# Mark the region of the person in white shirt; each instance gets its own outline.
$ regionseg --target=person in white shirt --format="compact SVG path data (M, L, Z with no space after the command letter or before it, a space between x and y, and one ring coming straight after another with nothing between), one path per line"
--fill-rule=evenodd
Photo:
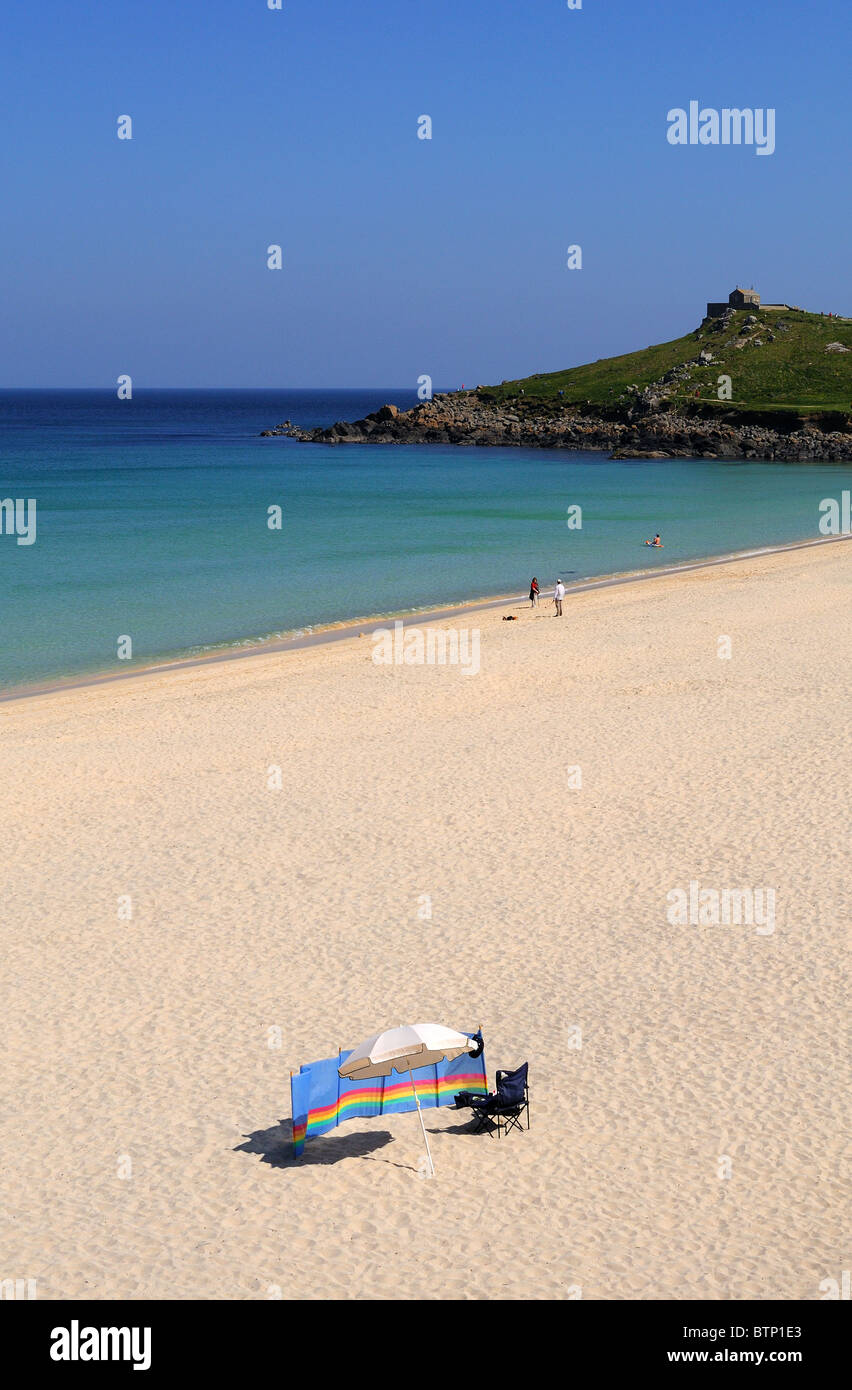
M562 603L565 593L565 588L561 580L558 580L555 587L553 598L556 608L556 612L555 616L562 616Z

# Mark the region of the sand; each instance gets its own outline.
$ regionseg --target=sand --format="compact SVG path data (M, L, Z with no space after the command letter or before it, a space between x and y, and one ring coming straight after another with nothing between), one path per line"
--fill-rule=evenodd
M1 1278L36 1278L39 1298L340 1298L820 1299L822 1282L849 1268L847 1147L849 1087L846 942L852 884L849 861L852 623L852 545L838 544L572 597L560 622L551 609L477 612L482 668L374 665L370 637L41 696L2 706L2 1082L0 1086ZM484 1031L489 1072L530 1060L532 1129L500 1139L470 1134L452 1109L426 1112L437 1178L418 1176L422 1142L414 1114L349 1123L290 1158L289 1070L389 1025L427 1019ZM705 889L774 889L776 924L674 924L669 894L693 881ZM132 898L132 920L118 919L122 895Z

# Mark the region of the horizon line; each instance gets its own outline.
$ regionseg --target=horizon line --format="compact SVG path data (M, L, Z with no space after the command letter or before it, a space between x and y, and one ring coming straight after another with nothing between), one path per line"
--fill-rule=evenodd
M385 384L374 386L343 386L339 384L316 386L295 385L281 386L245 386L215 385L191 386L157 385L133 386L134 396L137 392L154 390L201 391L205 390L266 391L298 390L303 391L356 390L391 390L396 392L417 391L416 385L396 386ZM0 392L11 391L103 391L111 395L115 395L115 386L106 386L99 384L80 386L59 385L37 386L33 385L25 386L21 385L13 386L0 385ZM452 390L461 388L438 388Z

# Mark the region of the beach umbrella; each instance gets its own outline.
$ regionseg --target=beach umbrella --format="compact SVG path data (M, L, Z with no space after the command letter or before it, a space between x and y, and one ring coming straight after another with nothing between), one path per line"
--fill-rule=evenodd
M369 1038L354 1049L338 1070L341 1077L357 1080L400 1073L408 1072L421 1126L432 1175L435 1171L420 1105L411 1069L437 1064L443 1060L451 1061L465 1052L476 1050L480 1043L467 1035L434 1023L423 1023L388 1029Z

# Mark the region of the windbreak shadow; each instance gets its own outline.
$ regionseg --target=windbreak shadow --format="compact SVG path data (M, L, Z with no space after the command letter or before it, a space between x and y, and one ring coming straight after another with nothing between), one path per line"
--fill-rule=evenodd
M392 1135L386 1131L343 1133L319 1137L307 1143L302 1155L296 1159L292 1151L292 1119L286 1119L269 1128L255 1131L246 1136L246 1142L235 1147L234 1151L261 1156L261 1161L277 1168L290 1168L331 1165L347 1158L366 1158L393 1141Z

